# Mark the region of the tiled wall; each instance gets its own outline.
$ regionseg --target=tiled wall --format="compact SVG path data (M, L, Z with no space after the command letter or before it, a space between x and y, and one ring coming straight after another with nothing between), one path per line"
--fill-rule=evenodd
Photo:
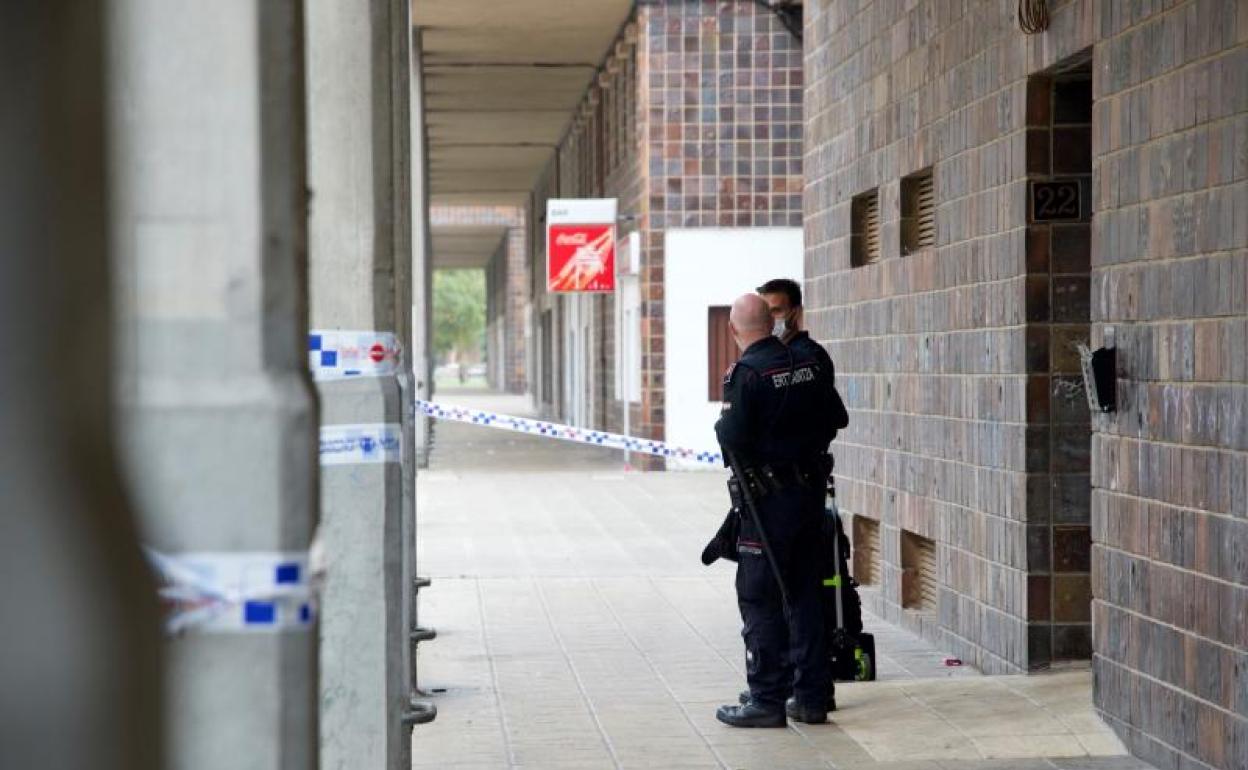
M639 435L662 438L664 427L664 374L663 267L665 230L670 227L800 226L801 219L802 58L800 44L769 11L749 3L673 0L640 5L622 40L607 62L608 77L592 87L558 153L556 189L554 161L534 195L534 212L544 212L546 196L605 195L619 197L621 213L633 218L621 225L620 236L639 229L642 243L642 399L632 410L632 430ZM614 393L614 309L611 297L599 299L599 336L602 368L598 375L598 420L606 427L619 429L621 406ZM601 130L601 149L595 149L594 136ZM557 304L546 298L539 301L553 308Z
M673 2L643 7L639 18L643 81L643 171L648 181L643 213L643 406L640 423L647 436L662 437L664 428L663 367L664 352L663 275L665 230L670 227L797 226L801 223L802 157L802 46L769 11L750 3L703 2Z
M1000 3L917 3L907 12L888 2L838 3L817 0L806 5L807 87L806 220L808 319L813 335L827 346L837 366L838 382L851 410L851 425L835 443L840 501L853 514L880 520L881 553L880 587L871 598L886 616L922 632L958 656L994 673L1027 670L1029 662L1028 565L1029 471L1047 470L1047 458L1028 457L1029 362L1047 369L1047 330L1042 352L1029 345L1024 256L1026 167L1026 50L1015 32L1013 10ZM936 194L936 245L915 254L900 256L899 203L900 178L931 166ZM903 529L936 541L939 573L938 609L930 614L901 608L901 534ZM877 263L850 267L851 198L879 188L883 255Z
M1028 668L1036 669L1054 660L1087 659L1091 656L1090 413L1081 378L1078 345L1089 341L1092 144L1091 132L1092 96L1090 57L1082 57L1059 73L1032 76L1027 82L1026 139L1027 174L1030 180L1075 182L1082 191L1077 199L1040 200L1041 216L1057 216L1061 219L1033 221L1029 212L1026 234L1027 407L1027 567Z
M1248 768L1248 4L1227 0L1175 3L1128 3L1097 18L1094 131L1095 193L1092 306L1098 340L1112 327L1118 347L1119 412L1099 423L1092 454L1097 702L1136 751L1163 767Z
M810 326L832 354L853 415L837 446L842 501L853 513L880 519L884 563L876 607L990 671L1026 670L1078 651L1086 642L1089 587L1097 704L1134 751L1167 768L1248 768L1248 346L1248 8L1235 0L1051 2L1052 26L1034 37L1017 30L1014 2L806 2L806 236ZM1086 334L1098 346L1111 326L1118 344L1119 412L1090 418L1073 397L1071 341ZM1028 178L1079 176L1079 170L1058 166L1078 155L1092 160L1091 226L1042 226L1028 217ZM898 179L928 165L935 169L938 242L928 253L898 255ZM901 529L936 539L941 567L939 610L930 616L901 609L899 550ZM1094 101L1090 149L1079 125L1037 113L1044 87L1083 65L1090 50ZM850 198L877 186L881 193L884 257L878 264L849 267Z
M506 355L499 345L505 345L503 338L507 321L504 311L506 304L507 282L507 248L504 241L500 241L485 270L486 280L485 348L487 380L490 387L502 391L505 386Z

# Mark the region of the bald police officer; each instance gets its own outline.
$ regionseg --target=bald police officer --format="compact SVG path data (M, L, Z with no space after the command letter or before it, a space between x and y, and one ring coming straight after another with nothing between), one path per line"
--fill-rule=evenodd
M750 697L746 703L719 707L717 719L737 727L784 727L787 717L809 723L825 722L829 675L819 600L819 548L824 499L823 457L835 432L835 418L828 406L831 377L814 358L785 345L772 334L772 318L767 304L757 293L738 297L730 313L730 330L743 355L724 377L723 410L715 427L721 448L734 467L734 482L746 485L756 504L759 522L743 509L736 546L738 560L736 587L742 619ZM786 699L791 691L794 697L786 709Z

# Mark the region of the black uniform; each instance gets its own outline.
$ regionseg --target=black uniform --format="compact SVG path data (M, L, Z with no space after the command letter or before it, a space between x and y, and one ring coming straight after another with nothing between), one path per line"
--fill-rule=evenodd
M834 424L833 439L837 431L848 426L848 413L840 396L835 387L835 371L833 363L827 351L810 337L808 332L804 330L798 332L789 340L788 345L796 352L811 358L818 362L821 368L833 384L831 408L833 412L833 420Z
M781 595L751 517L743 511L737 542L738 563L736 585L747 654L747 677L753 701L767 709L780 709L791 690L800 703L815 706L825 704L829 678L819 594L819 548L825 489L822 458L835 431L835 420L830 407L831 378L814 358L769 336L750 345L725 377L723 410L715 429L726 458L730 455L748 476L765 532L788 592L791 614L786 623Z

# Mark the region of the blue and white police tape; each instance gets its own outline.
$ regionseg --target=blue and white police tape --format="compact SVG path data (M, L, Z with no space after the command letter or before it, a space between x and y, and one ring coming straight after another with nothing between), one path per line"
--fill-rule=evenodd
M402 426L396 423L367 423L357 424L325 425L321 427L319 439L319 455L321 466L384 463L396 463L401 461Z
M165 607L165 627L168 634L178 634L188 630L216 633L247 633L310 629L314 615L313 594L309 581L307 552L188 552L165 554L149 548L146 553L160 580L159 596Z
M392 375L399 370L402 360L402 347L395 333L391 332L367 330L312 330L309 335L308 349L309 367L315 380L332 380L359 377L376 377Z
M633 437L509 415L421 400L416 400L416 406L418 413L434 418L484 426L526 434L641 453L661 457L685 460L714 465L722 465L724 457L718 452L693 449L672 445L662 441Z

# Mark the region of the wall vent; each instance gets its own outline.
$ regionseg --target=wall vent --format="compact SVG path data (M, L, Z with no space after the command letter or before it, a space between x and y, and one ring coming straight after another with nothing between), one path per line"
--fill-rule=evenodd
M901 212L900 235L901 255L906 256L934 246L936 242L935 191L932 170L928 168L901 180Z
M927 612L937 611L938 580L935 542L911 532L903 530L901 539L902 573L902 604L904 608Z
M875 188L852 199L851 206L851 266L858 267L880 261L881 251L879 191Z
M879 585L881 556L880 545L879 522L862 516L855 515L852 520L853 542L853 576L862 585Z

